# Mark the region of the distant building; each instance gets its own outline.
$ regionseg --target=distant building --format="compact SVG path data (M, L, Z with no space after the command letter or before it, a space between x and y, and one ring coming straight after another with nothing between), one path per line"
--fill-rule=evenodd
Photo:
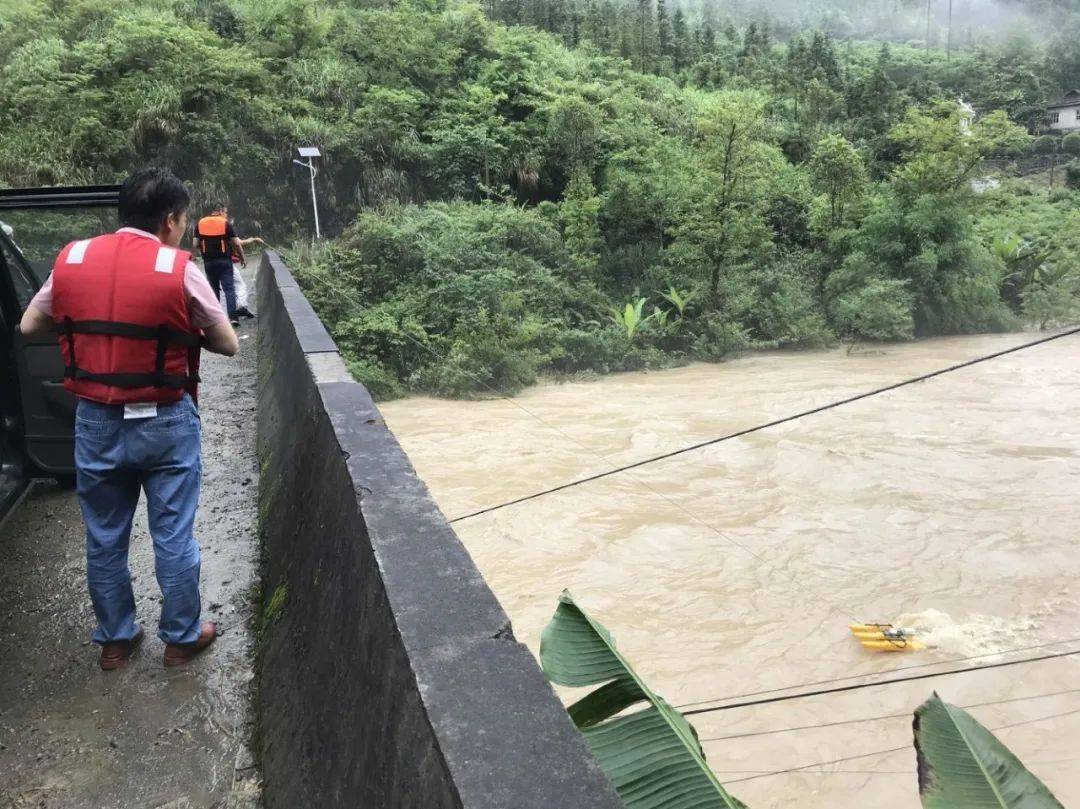
M1048 124L1051 132L1067 132L1080 129L1080 90L1071 90L1061 99L1055 103L1048 105Z

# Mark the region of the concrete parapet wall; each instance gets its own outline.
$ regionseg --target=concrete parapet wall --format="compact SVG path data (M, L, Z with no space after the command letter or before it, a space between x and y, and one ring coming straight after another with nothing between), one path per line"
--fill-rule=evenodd
M529 652L515 640L507 617L382 418L364 387L351 380L334 344L277 253L264 254L258 280L259 328L258 444L260 463L260 523L264 562L264 588L258 683L259 744L268 809L414 809L617 809L621 804Z

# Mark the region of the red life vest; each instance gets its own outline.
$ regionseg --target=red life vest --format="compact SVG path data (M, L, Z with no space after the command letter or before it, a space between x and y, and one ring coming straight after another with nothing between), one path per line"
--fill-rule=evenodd
M200 332L190 324L184 282L190 254L139 234L123 231L69 244L56 259L52 275L53 317L57 324L65 367L65 387L78 396L107 404L176 402L187 392L197 398Z

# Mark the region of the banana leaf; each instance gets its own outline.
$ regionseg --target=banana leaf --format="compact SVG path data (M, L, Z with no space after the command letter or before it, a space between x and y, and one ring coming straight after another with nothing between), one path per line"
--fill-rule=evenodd
M944 702L935 694L915 711L914 728L920 794L925 809L1063 809L1062 805L1037 777L1028 771L1014 754L964 710Z
M728 794L707 764L696 734L686 719L645 685L616 648L610 633L577 605L569 592L564 590L553 618L541 635L540 660L547 677L557 684L577 687L604 684L567 709L601 767L628 809L746 809L745 805ZM645 709L617 717L626 709L642 701L649 704Z

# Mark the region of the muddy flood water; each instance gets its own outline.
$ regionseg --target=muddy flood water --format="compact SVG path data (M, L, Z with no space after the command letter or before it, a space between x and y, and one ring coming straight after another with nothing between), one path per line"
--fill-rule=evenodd
M1079 649L1080 623L1080 337L1070 337L954 373L464 521L454 525L513 621L516 633L534 652L561 590L567 587L607 628L647 682L674 705L707 708L741 695L849 677L817 688L873 681L851 676L919 665L911 675ZM870 350L756 354L720 364L538 386L509 401L458 402L416 398L385 404L382 411L449 518L1024 342L1031 334L940 339ZM752 807L915 809L919 806L910 713L935 690L988 725L1067 806L1080 806L1080 660L1080 655L691 716L711 764L732 793ZM850 620L898 622L923 629L931 648L914 654L869 653L847 631Z

